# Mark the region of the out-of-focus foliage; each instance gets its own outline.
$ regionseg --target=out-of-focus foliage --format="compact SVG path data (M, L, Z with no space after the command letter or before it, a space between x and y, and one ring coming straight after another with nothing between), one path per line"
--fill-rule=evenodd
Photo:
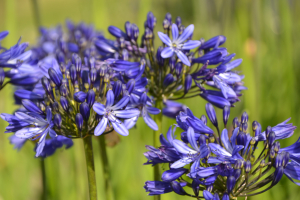
M300 38L300 1L296 0L279 1L239 0L141 0L106 1L102 0L38 0L41 24L47 27L64 23L67 18L77 22L82 21L94 23L96 28L102 30L109 37L107 33L107 26L112 25L122 27L126 20L135 23L142 29L148 11L152 11L160 23L168 11L175 17L181 15L184 25L195 24L194 39L201 38L208 39L216 35L223 35L227 36L226 47L237 54L237 58L243 58L243 63L239 69L246 75L245 84L248 88L244 93L241 103L236 103L236 108L231 109L231 116L236 116L241 114L243 110L247 111L251 120L259 120L265 129L267 125L275 125L291 116L293 125L300 125L299 105L300 91L298 87L300 83ZM121 139L119 144L109 149L109 155L115 196L116 200L129 199L150 199L154 197L147 197L143 187L145 180L153 180L151 167L142 165L146 160L143 155L146 150L143 146L152 142L152 132L146 125L139 123L137 129L131 130L129 136ZM8 142L9 134L4 134L5 122L0 120L0 200L12 200L39 199L41 187L41 173L39 167L39 160L35 158L32 153L34 146L28 142L22 150L18 152ZM74 148L67 151L60 150L53 156L46 159L47 185L49 199L86 199L88 190L82 140L75 140ZM5 46L13 45L20 35L23 42L28 41L33 45L37 42L38 33L35 24L32 0L0 0L0 30L10 30L10 35L3 41ZM299 188L285 178L274 188L268 192L248 199L277 199L296 199L300 192ZM1 91L0 106L0 112L10 113L16 108L13 104L12 95L13 91L11 86ZM94 141L96 161L98 192L98 198L102 199L103 190L102 173L99 156L99 144ZM205 102L198 97L183 102L193 110L196 117L205 114ZM191 199L173 194L165 194L161 199ZM284 144L290 144L300 136L300 131L296 129L294 136L286 140ZM173 121L164 117L163 124L164 134ZM161 24L157 24L156 32L162 30ZM217 115L222 115L219 109Z

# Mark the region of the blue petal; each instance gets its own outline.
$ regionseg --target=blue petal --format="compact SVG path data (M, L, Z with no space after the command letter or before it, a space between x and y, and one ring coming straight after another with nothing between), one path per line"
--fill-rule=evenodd
M186 50L190 50L195 48L199 46L201 43L202 42L194 40L190 40L185 43L183 45L181 49Z
M122 108L126 106L128 103L130 99L130 96L128 95L126 96L125 96L120 100L119 101L119 102L115 104L115 105L110 108L113 110L117 110Z
M140 114L140 110L136 108L131 109L121 110L113 111L112 114L119 118L130 118L138 116Z
M194 25L192 24L190 25L186 28L185 29L178 39L177 41L178 43L182 43L190 37L193 33L194 29Z
M104 105L100 103L96 102L95 104L94 102L93 109L96 113L100 115L104 115L106 110Z
M190 170L190 174L192 178L195 178L196 177L196 173L195 173L198 168L199 168L200 164L200 159L197 159L192 165Z
M172 40L175 41L177 40L179 34L177 25L173 23L172 26Z
M172 46L172 43L169 37L165 34L161 32L158 32L158 35L162 42L166 44L168 46Z
M182 62L183 63L188 66L190 66L190 64L189 60L185 54L181 51L177 51L176 53L178 57Z
M57 137L57 133L52 129L49 129L49 134L51 138L53 138Z
M213 79L215 83L218 87L219 88L221 89L222 93L226 99L231 98L236 98L237 96L233 89L222 80L219 76L215 75L214 74Z
M29 139L35 136L40 129L41 131L41 128L37 127L31 127L27 128L24 128L16 132L15 135L19 138L25 139Z
M211 149L211 152L215 154L216 155L222 156L226 156L230 157L233 156L218 144L212 143L210 143L208 144Z
M184 154L195 154L198 152L192 149L187 145L181 141L179 140L173 140L173 144L177 151Z
M193 160L190 158L186 157L184 158L183 158L173 163L170 167L171 168L180 168L186 165L187 164L191 163Z
M172 57L172 56L174 52L172 48L170 47L165 47L161 53L161 57L164 58L168 58Z
M129 134L129 132L123 123L119 120L113 116L111 115L108 116L108 117L115 131L120 134L124 136L128 136Z
M147 112L144 116L143 114L143 118L146 124L152 129L156 131L158 130L158 127L156 123L150 116Z
M147 106L146 108L148 113L155 115L159 114L160 113L160 109L153 107Z
M45 145L46 135L45 133L40 139L38 143L38 145L36 151L36 157L37 157L41 154L43 150Z
M128 119L124 120L124 124L125 126L128 130L132 128L136 123L138 119L138 116Z
M14 92L15 96L21 99L37 100L41 100L45 99L41 96L33 92L21 89L22 90L18 90Z
M94 135L97 136L102 135L105 130L107 126L108 119L105 117L103 117L97 126L94 131Z
M221 136L221 139L225 147L228 151L232 153L233 148L232 147L228 136L228 132L227 129L223 129Z
M231 144L233 148L236 146L236 139L239 129L239 127L235 128L230 139L231 140Z
M106 97L106 107L109 107L113 105L115 96L114 95L113 91L112 90L108 90Z
M188 140L190 144L194 149L194 150L199 151L199 150L195 136L195 133L193 128L191 127L189 127L187 131L187 134Z
M47 118L47 122L50 124L52 120L52 112L50 107L47 107L46 112L47 117L46 115Z

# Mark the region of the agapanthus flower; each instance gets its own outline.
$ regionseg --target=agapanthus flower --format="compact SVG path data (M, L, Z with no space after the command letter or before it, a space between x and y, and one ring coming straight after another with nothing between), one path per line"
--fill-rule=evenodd
M201 191L206 200L222 199L227 200L231 198L251 196L257 195L274 187L281 179L285 175L295 184L300 185L299 180L300 160L299 141L290 146L283 148L280 147L280 140L291 136L296 128L291 124L287 124L287 120L273 127L269 126L263 133L261 130L261 126L256 120L252 124L252 131L248 131L248 115L245 111L241 116L240 122L236 117L233 121L233 129L227 129L226 125L229 114L226 107L223 115L224 129L220 132L213 106L209 104L206 107L208 117L216 128L216 132L210 132L211 129L207 127L207 120L205 116L198 118L188 109L177 116L177 125L184 130L181 134L182 141L174 138L170 132L166 133L170 140L161 140L162 146L156 149L147 147L149 151L144 154L148 160L146 164L150 164L169 163L170 169L166 168L162 175L161 180L164 182L170 182L174 181L183 182L193 189L193 194L185 192L180 194L200 199ZM259 157L255 157L255 151L260 151ZM173 151L164 151L166 146ZM257 145L262 142L262 149ZM263 189L260 189L264 186L268 186ZM160 180L154 180L159 183Z
M178 28L176 24L172 24L172 42L168 35L165 34L161 32L158 32L158 35L162 42L168 46L169 47L165 47L161 53L162 58L170 58L175 52L178 57L185 65L190 66L190 62L187 57L184 53L183 50L190 50L195 48L199 46L201 43L200 41L194 41L190 40L186 42L185 41L193 34L194 28L194 24L190 25L186 28L184 30L180 36L179 37L179 32Z

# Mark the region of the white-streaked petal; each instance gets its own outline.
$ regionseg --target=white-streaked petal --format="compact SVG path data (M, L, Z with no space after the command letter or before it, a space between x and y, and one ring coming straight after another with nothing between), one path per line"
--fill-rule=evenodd
M194 29L194 25L192 24L190 25L186 28L185 29L181 35L179 37L177 41L178 43L182 43L190 37L193 33Z
M179 33L177 25L173 23L172 26L172 40L175 41L177 40Z
M190 66L190 64L189 60L185 54L181 51L177 51L176 53L178 57L182 62L183 63L188 66Z
M199 46L200 46L201 42L196 40L190 40L185 43L183 45L181 49L186 50L190 50L195 48Z
M158 32L158 34L159 38L163 41L162 42L169 46L172 46L172 43L169 37L167 37L169 36L161 32Z
M192 149L187 145L183 142L179 140L174 139L173 142L173 144L177 151L183 154L195 154L198 152Z
M95 104L94 102L93 109L96 113L100 115L104 115L105 113L105 106L103 104L99 103L96 102Z
M199 150L195 136L195 133L193 128L191 127L189 127L187 131L187 137L190 144L194 149L194 150L199 151Z
M156 123L150 116L147 112L143 117L144 120L147 125L152 129L156 131L158 130L158 127Z
M94 131L94 135L97 136L102 135L105 130L107 126L108 120L106 117L103 117L97 126Z
M165 47L161 53L162 58L170 58L174 53L173 49L170 47Z

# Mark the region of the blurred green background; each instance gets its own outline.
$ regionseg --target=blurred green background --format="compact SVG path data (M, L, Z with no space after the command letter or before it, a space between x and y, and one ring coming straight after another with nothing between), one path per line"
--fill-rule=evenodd
M236 58L244 58L239 70L246 75L245 84L248 88L241 99L231 111L230 122L235 116L239 116L243 111L247 111L250 116L250 121L256 120L261 122L264 130L268 125L275 125L290 117L295 125L300 125L299 107L300 57L300 0L275 1L271 0L235 0L218 1L214 0L124 0L120 1L88 0L38 0L40 15L40 21L43 26L49 27L64 23L66 18L78 22L82 21L94 24L97 29L102 30L108 37L107 26L112 25L122 27L127 20L138 25L141 30L148 11L152 11L157 19L156 31L162 30L162 21L166 13L170 12L174 18L181 15L184 25L195 24L194 38L208 38L221 34L227 37L225 45L231 53L236 52ZM128 137L123 137L118 145L108 150L111 168L115 199L122 200L154 199L147 196L143 188L144 182L152 179L152 166L142 166L146 160L143 155L145 151L145 144L152 144L152 131L139 120L137 129L131 130ZM9 134L4 134L6 123L1 119L0 124L0 187L0 200L32 200L39 199L41 191L41 174L39 166L39 159L34 158L33 147L32 143L26 143L25 147L19 151L14 150L8 141ZM66 151L58 150L55 155L46 159L47 189L49 199L58 200L67 199L78 200L87 199L87 181L84 155L82 141L76 140L73 148ZM37 41L38 34L31 0L0 0L0 31L9 29L10 35L3 41L2 45L7 47L16 43L21 35L23 42L28 41L33 46ZM269 192L248 199L280 200L287 199L296 199L300 192L300 188L284 177L282 181ZM7 87L1 92L0 105L0 112L11 113L15 108L12 98L13 87ZM98 192L99 199L103 199L102 169L100 164L98 144L95 140L94 146L96 161ZM189 106L197 116L205 113L204 106L206 102L199 98L182 101ZM291 145L300 135L297 129L294 136L281 142L282 146ZM164 194L162 200L191 199L173 194ZM163 123L164 134L173 121L164 118ZM219 116L222 111L218 110Z

